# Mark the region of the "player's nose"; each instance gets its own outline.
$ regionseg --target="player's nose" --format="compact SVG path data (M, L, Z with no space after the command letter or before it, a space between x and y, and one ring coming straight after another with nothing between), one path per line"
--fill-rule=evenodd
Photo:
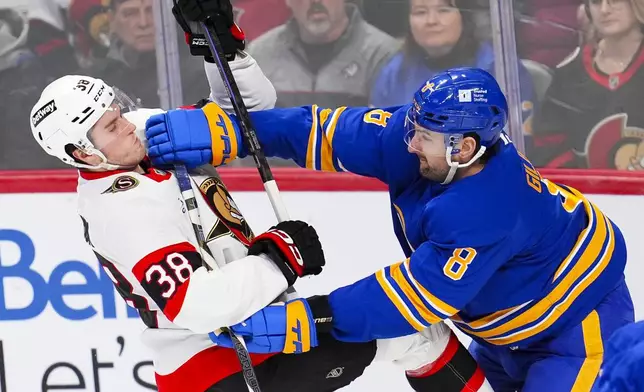
M420 152L418 137L415 133L409 140L409 142L407 145L407 149L409 153L411 153L415 154L419 152Z

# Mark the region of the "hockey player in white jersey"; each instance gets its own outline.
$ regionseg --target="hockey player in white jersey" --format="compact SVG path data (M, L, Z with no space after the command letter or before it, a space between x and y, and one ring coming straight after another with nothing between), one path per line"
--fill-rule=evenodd
M142 137L145 119L160 110L136 108L130 99L117 89L91 77L70 75L56 80L45 89L31 113L31 126L34 137L46 152L79 169L78 208L85 230L85 239L119 292L128 304L137 309L146 327L141 337L152 353L157 387L160 392L230 392L247 390L234 350L216 346L208 337L209 332L238 323L272 302L301 276L320 274L325 261L315 230L304 222L290 221L277 224L282 235L274 235L274 230L255 237L221 180L215 176L191 175L207 243L207 250L201 251L173 172L152 167L146 158L145 141ZM374 360L392 361L410 373L440 363L441 367L458 356L453 352L441 356L448 344L449 330L440 325L425 332L397 339L355 344L338 342L330 338L303 355L269 354L251 356L262 391L331 391L350 384ZM229 61L248 110L271 108L275 102L275 91L252 58L237 49ZM212 90L210 98L219 105L205 105L204 111L231 107L215 66L206 62L206 71ZM301 257L296 260L288 250L284 235L291 239ZM330 371L342 367L342 374L327 378ZM460 366L477 367L470 362L461 360ZM227 116L221 111L216 113L224 122Z

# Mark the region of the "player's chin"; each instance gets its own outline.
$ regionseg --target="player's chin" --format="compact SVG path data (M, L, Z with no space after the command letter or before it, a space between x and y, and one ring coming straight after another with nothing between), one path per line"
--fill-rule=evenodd
M139 143L136 147L124 160L124 166L135 166L139 164L145 157L147 153L143 145Z
M447 176L448 171L436 168L426 164L423 165L421 162L420 172L421 176L431 181L438 182L443 182Z

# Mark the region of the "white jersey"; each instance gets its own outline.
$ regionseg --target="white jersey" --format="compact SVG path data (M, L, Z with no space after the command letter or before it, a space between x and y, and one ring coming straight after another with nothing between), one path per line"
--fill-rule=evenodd
M234 351L214 346L206 334L219 328L239 323L270 303L288 288L286 280L274 263L265 256L247 256L247 245L254 236L220 179L213 177L193 176L193 185L210 256L204 252L205 261L214 269L210 272L204 267L194 232L174 174L149 167L144 175L131 171L81 172L78 187L79 209L85 228L85 238L94 251L102 266L128 304L137 309L147 327L142 336L144 342L152 350L159 391L202 392L218 380L240 370ZM194 368L210 369L195 378L191 373Z
M206 334L216 329L238 323L269 304L287 289L287 282L278 268L265 256L247 256L247 246L253 234L220 179L214 177L192 176L192 185L196 196L208 250L201 253L174 174L152 168L143 163L145 173L123 170L104 172L80 172L78 189L79 209L85 228L85 239L94 251L102 266L128 304L136 308L147 328L142 335L143 342L151 349L156 375L157 386L160 392L202 392L221 379L242 369L233 350L214 346ZM276 92L251 56L241 56L230 65L248 110L258 110L274 107ZM232 108L215 64L205 63L206 75L211 87L211 99L227 111ZM142 128L148 115L162 112L158 110L142 110L130 113L130 120ZM252 355L253 363L259 363L272 355ZM214 269L209 272L203 265L204 261Z

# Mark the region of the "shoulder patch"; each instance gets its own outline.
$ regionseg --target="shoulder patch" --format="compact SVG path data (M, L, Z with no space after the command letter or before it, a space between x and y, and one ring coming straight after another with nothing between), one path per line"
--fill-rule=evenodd
M120 176L116 178L110 187L101 193L102 194L122 192L135 188L140 183L137 179L131 176Z
M556 66L557 69L565 66L569 64L575 59L576 59L579 54L581 51L581 47L579 46L577 47L576 47L574 51L568 55L565 59Z
M215 177L209 177L202 182L199 187L208 205L219 219L217 223L207 236L206 241L215 239L223 235L227 235L231 233L244 244L248 245L254 237L253 232L236 205L227 189L221 180Z

